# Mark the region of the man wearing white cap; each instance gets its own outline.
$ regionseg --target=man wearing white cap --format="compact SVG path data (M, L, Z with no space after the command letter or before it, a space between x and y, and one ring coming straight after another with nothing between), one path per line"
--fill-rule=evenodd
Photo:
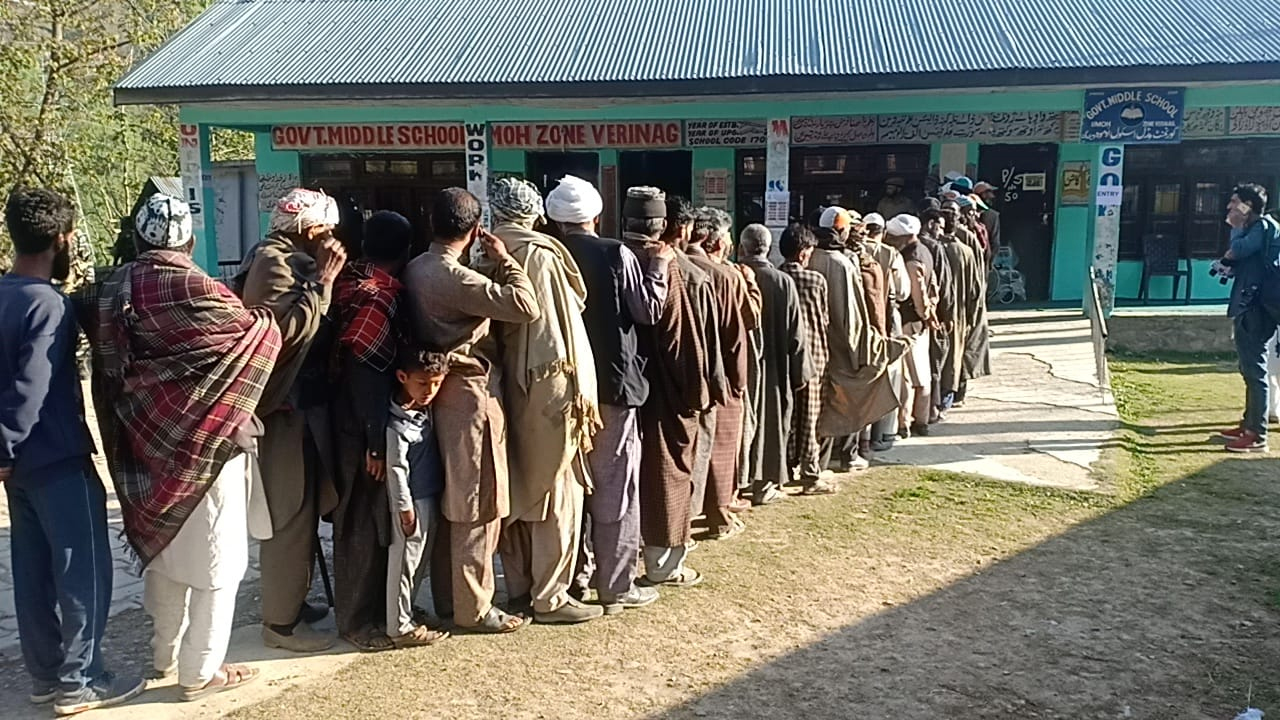
M819 224L830 217L833 225L818 228L818 246L810 256L809 269L823 276L827 283L829 329L828 338L829 356L817 431L822 440L821 466L826 467L836 451L845 455L835 459L844 470L866 467L865 460L857 456L857 435L871 423L897 407L898 402L885 372L890 350L885 338L873 325L862 275L861 257L850 253L845 244L849 231L837 229L841 216L848 217L848 213L837 207L833 213L825 213Z
M889 337L902 337L902 327L899 305L910 297L911 287L905 265L899 252L884 242L885 219L876 212L863 217L866 233L863 240L865 247L879 264L883 278L884 298L887 315ZM884 450L890 447L901 430L897 412L878 420L872 428L870 441L873 450ZM899 363L892 363L889 368L890 380L900 400L900 408L906 405L907 386L903 366Z
M596 370L600 416L603 424L587 457L595 490L587 500L591 535L582 544L591 548L595 566L594 585L607 615L648 605L658 599L658 590L634 585L640 542L640 515L639 492L641 447L638 410L649 397L650 387L638 349L637 326L652 326L662 314L668 292L668 264L674 252L664 245L643 266L632 251L619 241L596 235L603 202L595 188L583 179L567 175L548 195L545 205L548 218L559 225L564 245L577 264L588 292L582 316L590 342Z
M139 256L104 279L93 307L97 321L89 334L93 337L102 411L99 417L131 547L145 567L145 607L153 622L153 670L159 676L176 675L185 701L243 685L257 676L257 670L223 663L232 631L237 591L248 565L250 530L258 537L269 535L270 521L263 499L251 490L256 469L256 437L259 427L253 413L280 348L280 333L268 309L247 309L226 287L209 277L190 259L193 243L190 207L179 199L154 194L136 216ZM170 410L172 398L182 398L181 411Z
M319 652L333 645L334 638L311 629L310 624L324 618L328 611L307 606L319 518L333 510L339 503L328 452L332 446L328 430L328 339L323 336L333 285L347 258L344 249L332 233L339 221L337 201L321 192L296 188L279 200L271 215L269 235L249 252L232 282L247 306L268 308L281 329L282 344L278 359L256 410L265 427L260 450L262 477L273 527L272 537L261 544L263 638L266 645L298 652Z
M917 435L927 435L931 411L930 395L932 380L930 365L930 329L937 324L936 312L938 297L938 290L934 274L934 260L926 247L917 240L922 227L920 220L913 215L901 214L888 221L885 231L887 243L900 252L911 285L909 296L898 303L903 335L912 344L905 358L906 379L912 400L902 406L904 411L910 414L910 431Z

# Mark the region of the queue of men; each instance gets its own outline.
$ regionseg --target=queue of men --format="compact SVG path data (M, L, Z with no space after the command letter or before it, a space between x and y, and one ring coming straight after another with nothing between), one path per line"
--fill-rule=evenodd
M483 228L481 202L463 188L445 189L432 200L430 250L411 259L412 227L396 213L378 212L365 221L357 259L333 236L340 219L335 200L318 191L295 189L276 203L267 237L251 251L228 288L194 265L191 209L177 198L155 195L136 216L137 258L95 282L71 304L49 284L63 274L75 227L72 204L51 191L18 189L4 213L17 253L14 272L0 280L1 361L11 402L0 419L0 468L13 516L14 581L24 658L35 685L30 699L66 715L127 701L146 684L104 671L99 650L111 592L103 487L88 461L92 448L74 378L75 315L93 345L93 399L131 550L145 579L145 606L154 623L153 679L175 678L186 701L241 687L258 673L225 661L237 589L247 567L249 536L260 540L262 638L267 646L308 654L330 648L337 638L316 628L330 608L308 604L321 521L333 523L337 636L366 652L432 645L454 632L509 634L529 623L572 624L650 606L665 592L696 586L704 578L689 562L699 540L727 541L745 531L744 512L786 498L786 485L807 496L836 493L835 473L860 469L902 437L925 435L964 399L968 380L988 373L985 274L993 251L964 178L949 183L919 214L867 215L831 206L775 237L759 224L732 235L730 217L644 186L627 190L620 239L599 236L603 199L591 183L570 175L544 198L530 182L504 178L489 190L493 230ZM500 557L508 603L496 604L495 556ZM432 613L414 604L420 584L431 582Z

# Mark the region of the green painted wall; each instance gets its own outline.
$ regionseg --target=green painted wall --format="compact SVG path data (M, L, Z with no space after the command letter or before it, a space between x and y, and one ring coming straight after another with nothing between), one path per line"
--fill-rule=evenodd
M1230 286L1220 285L1217 280L1209 275L1210 260L1193 260L1192 265L1192 299L1197 301L1226 300L1229 296ZM1143 262L1135 260L1128 260L1117 263L1117 291L1116 296L1118 300L1135 300L1139 293ZM1149 299L1157 304L1170 302L1173 286L1173 279L1168 277L1158 277L1151 280L1149 284ZM1185 292L1185 279L1173 301L1181 303Z
M495 149L489 151L489 172L506 172L523 174L526 172L525 153L519 150L499 150Z
M1055 301L1074 301L1083 299L1083 290L1087 285L1092 252L1093 206L1063 206L1059 203L1055 216L1055 232L1050 280L1050 300ZM1075 161L1087 161L1096 166L1098 152L1095 146L1076 143L1059 145L1056 198L1062 198L1062 170L1065 163ZM1097 167L1092 167L1091 179L1096 177Z
M565 108L530 102L515 103L493 102L458 107L441 104L390 107L370 105L319 106L302 104L289 107L246 109L213 105L186 106L181 109L181 122L257 130L258 173L299 173L299 153L272 151L268 127L277 124L367 123L371 122L609 120L684 119L756 119L808 115L893 114L943 112L1066 111L1082 108L1084 90L1025 91L1000 89L978 92L894 94L815 99L695 100L630 104L613 101L571 101ZM1083 298L1092 246L1093 207L1057 207L1050 291L1052 301L1078 301ZM1241 105L1280 105L1280 83L1188 88L1185 101L1189 108ZM698 148L692 153L695 189L703 169L719 167L736 168L733 148ZM1141 271L1141 262L1123 260L1117 268L1117 298L1136 297ZM1207 262L1195 262L1193 283L1195 299L1219 299L1226 293L1207 273ZM491 149L489 169L496 172L525 172L524 151ZM1061 183L1061 163L1074 160L1096 161L1095 148L1075 143L1061 144L1057 182ZM1168 278L1153 280L1151 290L1154 297L1167 297L1171 287ZM616 150L598 150L601 167L618 163ZM966 144L969 162L978 162L979 143ZM931 143L931 164L939 161L941 144ZM205 247L216 248L210 225ZM730 211L736 194L731 175Z
M193 251L193 256L201 267L209 269L217 269L219 258L215 229L216 219L216 198L212 182L211 127L201 126L199 130L200 154L200 162L202 170L202 195L204 228L202 232L192 234L198 235L196 245Z

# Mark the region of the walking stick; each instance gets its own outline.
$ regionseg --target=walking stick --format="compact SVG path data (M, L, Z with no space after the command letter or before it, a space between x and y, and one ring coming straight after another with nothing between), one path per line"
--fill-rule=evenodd
M317 534L314 545L316 558L318 565L328 604L331 608L335 606L333 592L329 572L323 551L319 535Z

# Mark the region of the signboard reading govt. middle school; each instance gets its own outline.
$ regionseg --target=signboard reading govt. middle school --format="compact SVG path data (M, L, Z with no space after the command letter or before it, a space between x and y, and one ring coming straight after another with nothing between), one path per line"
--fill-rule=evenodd
M1081 125L1081 142L1134 144L1141 143L1177 143L1181 141L1184 112L1184 88L1114 88L1087 91Z

